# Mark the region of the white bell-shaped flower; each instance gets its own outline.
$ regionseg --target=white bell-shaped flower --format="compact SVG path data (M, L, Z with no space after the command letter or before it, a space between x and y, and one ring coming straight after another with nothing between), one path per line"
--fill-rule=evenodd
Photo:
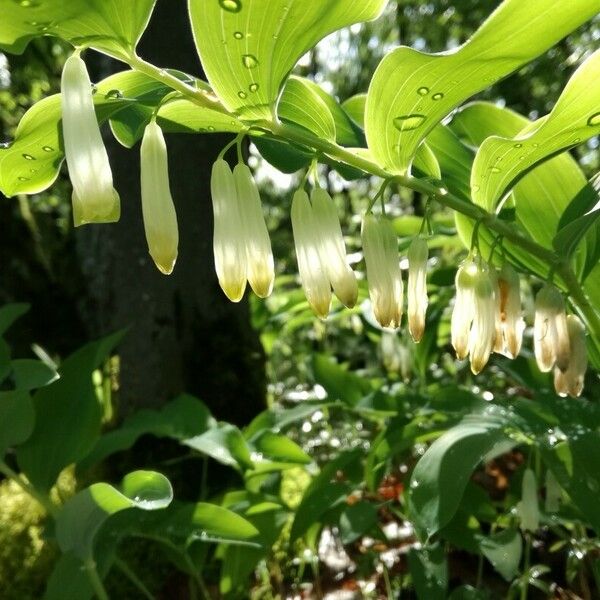
M73 187L72 201L73 205L73 217L75 226L91 223L105 223L118 221L120 217L120 198L113 186L113 178L106 149L104 145L95 113L90 79L84 62L77 53L68 58L63 68L61 85L62 125L65 153L69 174Z
M534 336L534 348L536 360L539 368L542 372L549 372L556 364L561 370L565 370L568 365L570 349L564 301L559 291L552 285L546 284L537 295L535 303Z
M329 313L332 295L329 277L322 260L321 239L313 210L307 194L302 188L294 194L291 210L291 219L300 278L305 294L310 305L318 317L325 319Z
M149 252L157 267L162 273L167 275L172 273L178 254L179 235L176 211L170 191L167 148L161 128L153 119L145 129L141 145L141 185L143 220Z
M427 273L428 247L426 242L423 238L415 237L408 250L408 256L409 270L407 291L408 317L409 330L412 337L415 342L419 342L423 337L425 326L426 313L428 304L427 287Z
M522 500L517 504L517 509L520 519L520 527L522 531L536 532L539 527L540 516L538 499L537 482L535 474L533 470L529 468L523 473L522 488Z
M520 353L525 326L521 310L520 280L517 273L509 264L505 264L499 272L494 274L497 298L496 329L496 338L494 351L505 355L510 358L514 358Z
M250 285L257 296L264 298L270 295L272 291L275 277L274 262L269 235L263 212L259 192L251 172L247 166L241 163L235 166L233 171L239 203L241 222L243 228L246 247L247 265L247 277Z
M247 268L246 245L241 218L241 212L233 174L228 164L220 158L213 165L211 180L211 189L214 219L214 228L213 247L216 273L221 287L228 298L234 302L239 302L242 298L246 289L247 277Z
M397 238L391 223L384 218L379 219L371 214L367 214L364 218L361 231L363 249L366 265L370 296L374 314L377 320L382 327L398 328L401 324L403 299L403 285L400 268Z
M570 348L570 354L567 369L563 371L557 366L554 371L554 383L556 392L562 396L579 397L583 391L585 374L587 369L588 362L586 342L586 334L584 325L578 317L570 314L567 318L567 325Z
M471 369L474 374L480 373L487 363L493 349L496 335L496 299L493 282L487 270L479 269L475 277L473 292L474 311L473 320L469 335L469 348Z
M321 244L320 248L323 266L327 274L335 295L346 307L351 308L355 306L358 295L358 285L355 274L348 264L345 245L340 223L333 200L327 192L320 188L315 188L311 195L312 209Z
M451 342L456 352L458 359L462 360L466 358L469 352L469 335L474 316L475 307L474 290L478 268L476 264L470 257L462 263L457 272L455 279L456 294L454 306L451 319Z

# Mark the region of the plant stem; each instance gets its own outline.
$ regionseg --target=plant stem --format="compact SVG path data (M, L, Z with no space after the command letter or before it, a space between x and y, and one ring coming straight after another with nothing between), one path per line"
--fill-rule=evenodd
M93 588L98 600L109 600L109 597L107 593L103 583L98 573L97 569L96 564L93 559L90 559L85 562L85 568Z
M528 596L529 582L529 575L531 554L532 540L530 532L525 532L526 541L524 557L523 580L521 588L520 600L527 600Z
M135 573L123 559L117 558L115 561L115 565L131 582L148 600L154 600L154 597L144 584Z
M52 501L49 496L36 490L28 481L9 467L4 461L0 461L0 472L13 481L24 491L31 497L37 501L50 515L55 516L58 510L58 508Z

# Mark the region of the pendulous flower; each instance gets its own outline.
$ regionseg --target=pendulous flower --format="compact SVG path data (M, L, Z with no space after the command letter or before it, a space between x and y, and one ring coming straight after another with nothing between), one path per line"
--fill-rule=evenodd
M517 273L509 264L505 264L499 272L495 273L493 279L495 283L497 298L496 325L496 337L494 351L502 354L510 358L514 358L520 353L525 325L522 317L521 308L520 279Z
M275 278L274 263L270 239L263 212L259 192L250 170L246 165L239 163L234 169L233 174L235 182L241 220L246 249L247 265L247 278L250 285L257 296L264 298L271 294Z
M428 304L427 287L427 273L428 247L426 241L421 238L417 237L412 241L408 251L409 275L408 275L407 298L408 310L407 308L409 330L412 337L415 342L421 341L425 328L426 313Z
M358 295L358 285L355 274L348 264L345 245L340 223L334 203L329 194L321 188L315 188L311 194L312 210L316 227L320 241L321 262L327 274L335 295L346 307L351 308L355 306Z
M473 288L473 305L474 309L473 320L469 335L469 349L471 369L474 374L480 373L487 363L493 349L496 333L496 298L492 279L488 270L480 268L475 276L475 280Z
M91 83L84 61L77 52L67 59L64 66L61 83L62 125L65 153L69 174L73 187L72 199L74 225L78 226L89 223L106 223L119 221L120 215L120 198L113 186L113 179L107 152L102 139L94 108Z
M537 295L535 303L534 338L534 348L536 359L539 369L543 372L549 372L556 365L559 369L565 371L568 365L570 352L569 339L564 301L559 291L552 285L546 284Z
M371 301L376 319L382 327L398 328L401 322L403 306L403 285L399 261L397 238L391 223L384 218L379 219L371 214L367 214L363 221L361 234Z
M153 119L145 129L141 145L141 186L143 219L149 252L157 267L162 273L167 275L172 273L177 259L179 238L177 218L169 183L168 158L166 143L160 127Z
M535 532L539 527L539 522L540 518L538 501L537 482L535 474L533 470L529 468L523 473L522 488L522 498L517 507L521 522L520 527L522 531Z
M216 273L221 287L228 298L233 302L239 302L244 294L247 282L247 269L246 246L242 224L239 204L235 181L230 167L224 160L218 159L213 166L211 180L211 190L214 219L214 226L213 247Z
M567 328L569 340L570 353L568 360L567 368L562 371L557 365L554 370L554 383L556 392L563 397L568 395L572 397L579 397L583 391L585 375L588 363L585 332L585 328L579 317L570 314L567 318Z
M291 209L291 219L295 244L296 254L301 282L309 304L318 317L325 319L329 313L332 295L329 277L323 264L319 231L314 212L306 192L301 189L294 194Z
M468 356L469 350L469 335L474 316L475 306L474 291L478 269L477 265L473 259L469 258L460 265L455 278L456 295L451 320L451 343L455 350L459 360L463 360Z

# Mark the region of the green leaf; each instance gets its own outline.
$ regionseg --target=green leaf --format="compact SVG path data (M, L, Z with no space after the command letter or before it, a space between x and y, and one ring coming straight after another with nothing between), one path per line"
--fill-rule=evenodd
M497 421L479 416L462 422L448 431L434 442L417 464L412 474L409 488L410 498L410 506L416 525L430 537L451 520L459 507L464 491L475 468L486 454L492 450L496 444L507 439Z
M575 146L600 133L600 51L597 51L584 62L570 79L550 114L525 127L518 135L507 137L494 136L485 140L481 145L475 159L471 178L473 201L489 211L493 211L499 201L513 186L515 182L536 165L560 152Z
M44 596L44 600L87 600L93 598L94 594L94 590L83 563L72 551L61 555L56 563L48 581Z
M46 491L52 487L61 471L67 466L77 461L87 454L99 436L102 416L103 412L92 383L92 373L108 356L124 335L120 332L85 346L65 360L59 370L60 379L38 390L33 397L36 421L33 433L25 443L17 449L17 459L20 467L34 486Z
M10 53L22 53L31 39L46 35L57 36L77 46L92 47L120 59L126 58L131 55L150 19L156 0L70 0L66 3L62 0L0 0L0 13L2 17L0 24L0 49Z
M303 464L310 464L312 461L311 457L297 444L286 436L267 431L260 436L257 440L253 442L256 450L272 460Z
M407 47L400 47L386 56L377 68L369 90L366 108L366 130L369 147L379 163L394 173L405 173L410 167L419 145L436 125L456 107L470 97L506 76L545 51L584 22L596 15L599 9L598 0L580 0L576 2L549 2L545 0L505 0L471 38L457 50L436 54L426 54Z
M262 157L270 164L283 173L290 174L306 167L310 164L314 155L310 150L265 136L266 137L253 138L253 142L259 151Z
M183 444L197 451L207 455L225 465L234 467L240 470L254 467L249 447L239 428L227 423L221 423L216 427L212 428L197 436L182 441Z
M519 567L522 555L523 545L520 533L515 529L508 529L488 537L480 537L479 542L481 551L496 570L507 581L511 581L519 571Z
M12 325L16 320L28 312L30 308L30 304L19 303L14 304L10 304L0 307L0 335L3 335Z
M445 600L447 595L448 577L448 568L445 551L442 545L438 544L434 546L427 546L419 549L411 548L408 555L408 565L418 600Z
M58 379L58 373L52 368L46 364L38 360L28 359L19 359L11 361L11 365L16 389L21 390L31 390L43 387Z
M469 585L463 585L458 588L454 589L448 598L448 600L488 600L489 596L486 591L479 589L473 587Z
M20 194L33 194L42 192L54 183L64 158L64 149L61 130L61 96L57 94L41 100L28 110L18 125L13 143L5 148L0 147L0 191L8 197ZM138 102L142 104L152 101L157 103L170 90L163 85L153 81L145 75L131 71L126 71L112 76L99 83L94 99L98 120L101 124L121 110Z
M366 534L377 524L378 514L376 506L369 502L364 501L360 501L345 508L340 517L339 527L341 540L343 544L349 544Z
M350 406L355 406L368 394L373 391L368 381L344 369L337 364L330 358L324 355L316 354L313 358L313 368L315 381L324 387L330 400L340 400Z
M137 471L126 475L119 490L106 483L97 483L80 492L66 503L56 519L56 535L59 546L63 552L72 552L79 558L85 561L94 560L94 545L98 531L111 515L129 508L137 508L145 510L156 510L166 508L173 500L173 491L169 480L159 473L148 471Z
M342 103L342 107L345 111L355 123L364 129L367 94L361 93L349 98Z
M0 460L3 457L7 449L13 446L23 443L28 439L32 432L34 427L35 415L31 398L27 391L21 390L16 391L0 392Z
M353 0L330 0L325 3L294 0L273 0L268 3L254 0L189 0L190 15L196 44L204 70L211 85L227 109L247 120L271 119L285 79L297 61L321 39L336 30L355 23L376 18L387 4L387 0L364 0L358 3Z

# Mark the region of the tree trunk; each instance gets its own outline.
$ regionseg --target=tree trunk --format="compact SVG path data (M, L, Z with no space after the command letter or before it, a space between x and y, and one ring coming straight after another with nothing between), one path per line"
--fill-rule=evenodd
M139 166L139 145L129 152L113 140L107 142L115 183L122 199L122 217L118 224L85 226L77 231L78 250L88 290L82 309L91 336L102 335L123 327L130 328L120 348L120 414L124 415L141 408L156 407L183 391L196 395L209 405L215 415L240 424L248 422L264 405L265 390L264 357L257 336L250 326L248 304L231 305L220 290L214 271L212 248L212 214L210 196L210 170L219 150L227 140L213 136L170 135L167 139L170 161L170 180L180 228L179 258L173 275L167 277L158 272L149 255L144 235L140 199ZM139 48L140 55L158 65L198 74L199 64L187 17L186 2L162 2L157 3L156 12ZM98 75L103 77L124 67L100 56L95 65Z

